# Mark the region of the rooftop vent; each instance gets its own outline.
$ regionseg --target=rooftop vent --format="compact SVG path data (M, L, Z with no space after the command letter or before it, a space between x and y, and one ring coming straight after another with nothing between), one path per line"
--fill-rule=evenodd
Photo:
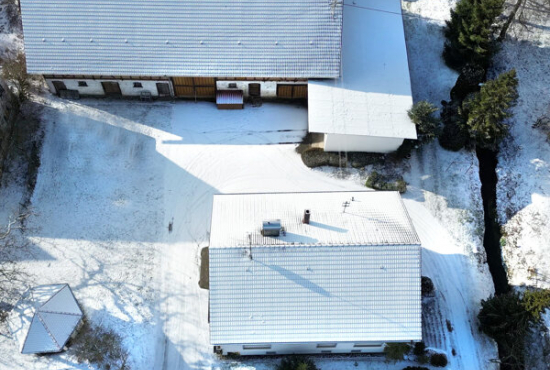
M304 214L302 222L305 224L309 224L310 223L310 219L311 213L309 209L305 209L307 210L304 210Z
M281 222L278 218L277 220L273 220L263 221L262 230L262 235L265 236L279 236L281 231Z

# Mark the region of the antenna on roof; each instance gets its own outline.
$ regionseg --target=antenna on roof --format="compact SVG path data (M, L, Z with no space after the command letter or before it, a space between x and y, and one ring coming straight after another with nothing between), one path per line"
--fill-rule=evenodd
M350 206L350 202L346 201L345 202L344 201L342 205L343 209L343 213L347 212L346 211L346 208Z
M250 260L253 260L252 251L252 244L251 235L249 232L248 236L249 242L249 256Z
M341 5L341 0L332 0L330 5L333 19L335 17L336 9L336 8L340 3Z

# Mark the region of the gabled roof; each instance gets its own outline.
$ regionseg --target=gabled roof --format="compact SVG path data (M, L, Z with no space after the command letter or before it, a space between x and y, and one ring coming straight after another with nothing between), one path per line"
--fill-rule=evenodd
M264 77L329 78L339 77L342 17L342 3L338 0L236 0L230 1L208 0L124 0L113 1L93 0L22 0L21 4L28 71L35 74L129 75L160 76Z
M61 351L81 319L83 314L70 288L66 283L62 285L49 285L33 288L30 293L31 304L26 311L32 310L33 316L23 343L21 353L25 354L57 352Z
M309 131L330 134L363 135L379 137L417 139L416 128L409 118L407 114L413 103L407 53L400 0L344 0L344 11L342 69L341 77L336 80L321 81L309 80L308 85L308 99Z
M210 317L211 341L212 345L262 343L346 342L377 342L421 340L421 311L420 288L421 255L420 242L397 192L361 192L305 193L219 195L214 197L209 254L210 262ZM264 237L259 234L262 222L267 219L280 219L285 231L278 237ZM310 210L311 218L309 226L300 222L305 208Z
M326 192L263 194L248 194L218 195L214 197L214 206L211 225L210 248L229 248L250 245L256 246L277 245L377 245L421 244L397 192L351 191L353 192ZM265 237L261 235L262 220L281 219L286 235L279 237ZM311 213L311 221L309 225L301 223L304 209L309 209Z

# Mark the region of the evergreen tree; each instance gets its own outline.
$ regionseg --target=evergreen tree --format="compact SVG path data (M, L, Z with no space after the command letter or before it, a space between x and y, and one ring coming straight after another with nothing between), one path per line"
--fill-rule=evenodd
M444 49L443 56L448 66L459 71L467 64L478 65L483 68L487 68L493 55L496 50L496 46L494 42L494 25L497 17L503 12L504 0L460 0L455 9L451 11L451 20L446 22L445 37L447 38Z
M417 127L418 139L422 142L429 142L438 136L440 122L438 118L433 115L438 109L432 104L426 101L420 101L413 105L413 107L408 111L408 115L411 120Z
M475 141L476 145L486 149L495 150L502 139L508 135L508 126L504 121L512 116L510 108L514 106L518 97L517 88L518 82L515 70L511 70L498 76L495 80L489 80L482 86L480 92L475 94L472 98L466 100L463 104L463 108L464 114L467 118L466 124L471 138Z
M511 369L516 370L523 369L523 361L524 339L527 333L528 328L533 321L532 317L524 307L518 293L510 293L498 295L481 301L482 307L478 315L481 330L496 341L499 346L499 351L501 351L502 369Z

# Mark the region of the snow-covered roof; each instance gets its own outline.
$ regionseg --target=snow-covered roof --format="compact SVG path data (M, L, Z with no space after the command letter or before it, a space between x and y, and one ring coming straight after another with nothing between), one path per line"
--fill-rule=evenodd
M421 339L420 271L421 267L420 242L398 193L361 191L357 192L335 192L223 195L214 196L209 255L210 261L210 323L212 344L283 343L322 342L405 341ZM278 237L263 237L260 233L263 220L280 219L284 232ZM310 209L310 224L302 224L304 209Z
M308 84L308 96L309 132L372 136L381 137L417 139L415 126L408 117L407 110L411 108L413 103L400 0L345 0L342 51L342 77L335 80L310 80Z
M65 0L21 0L26 57L29 74L129 75L162 76L265 77L333 78L339 76L342 20L342 3L332 0L280 0L276 1L254 0L221 1L217 0L122 0L114 1L92 0L83 1Z
M22 345L21 353L25 354L57 352L61 351L81 319L83 314L70 288L67 284L59 284L57 285L46 285L33 288L29 293L27 300L20 304L21 318L26 335Z

